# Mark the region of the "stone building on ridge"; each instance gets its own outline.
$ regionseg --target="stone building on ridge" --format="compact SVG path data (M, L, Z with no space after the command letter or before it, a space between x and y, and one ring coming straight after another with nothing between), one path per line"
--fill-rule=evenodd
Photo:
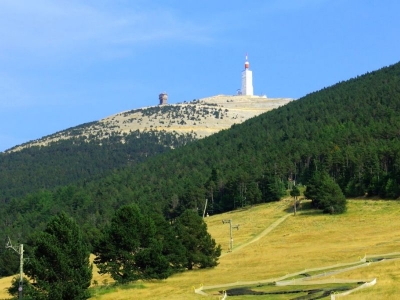
M166 92L162 92L164 93L160 93L159 96L159 105L165 105L167 104L168 96Z

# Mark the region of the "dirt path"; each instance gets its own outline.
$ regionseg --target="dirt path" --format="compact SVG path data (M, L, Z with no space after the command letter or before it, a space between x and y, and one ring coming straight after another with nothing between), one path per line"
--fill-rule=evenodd
M263 231L252 239L245 243L240 245L240 246L233 248L233 250L232 252L236 252L247 246L252 243L257 241L269 233L284 221L292 214L290 213L287 214L277 220L269 226ZM228 252L221 254L220 258L226 255L231 253L231 252Z

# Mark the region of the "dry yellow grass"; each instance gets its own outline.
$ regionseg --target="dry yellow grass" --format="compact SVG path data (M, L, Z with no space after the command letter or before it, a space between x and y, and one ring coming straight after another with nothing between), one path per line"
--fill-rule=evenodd
M0 299L11 299L10 295L7 292L7 288L11 286L11 283L12 277L5 277L0 279Z
M276 277L310 268L329 266L334 264L356 261L365 255L382 254L398 251L400 242L400 233L394 230L400 223L397 213L400 207L399 203L391 201L371 201L356 200L349 201L348 212L343 215L334 216L302 212L295 217L291 216L274 230L256 242L252 243L238 251L230 253L221 257L219 266L211 270L199 270L176 275L164 281L144 283L146 289L134 290L121 290L116 293L105 295L96 299L202 299L204 296L194 294L193 287L244 281L260 280ZM253 238L274 221L286 214L284 209L288 203L280 202L254 207L247 210L218 215L207 218L210 233L227 251L228 245L229 225L221 223L221 219L232 219L234 224L241 224L240 229L234 232L234 248ZM347 299L388 299L396 293L396 280L399 274L395 266L400 262L389 262L374 265L370 268L362 268L335 276L342 278L378 278L377 285L350 295ZM218 295L210 298L219 299Z
M111 277L111 276L107 274L101 275L98 273L98 269L96 265L94 263L93 266L93 273L92 282L92 286L96 286L95 285L94 283L96 282L99 284L97 285L102 285L106 282L109 283L113 283L114 281ZM93 263L95 256L91 254L90 257L90 261Z
M223 249L223 254L217 267L209 270L196 270L175 275L163 281L143 282L144 288L119 289L115 292L95 297L92 299L203 299L204 296L194 294L194 287L207 286L228 283L269 279L312 268L325 267L341 263L354 262L365 255L384 254L398 251L400 242L400 232L395 230L400 224L398 214L400 203L395 201L375 201L353 200L348 203L348 212L342 215L333 216L307 211L301 212L296 216L290 216L271 232L245 247L241 247L262 233L265 228L287 214L285 209L291 201L284 201L257 206L244 210L212 216L206 219L210 232ZM392 261L388 261L336 275L335 278L352 279L377 278L377 285L351 294L345 299L394 299L397 294L397 287L400 277L400 261ZM222 224L222 219L232 219L234 225L240 223L240 230L233 230L234 242L234 252L227 253L229 242L229 224ZM207 299L219 299L219 295L210 295ZM97 281L101 284L103 278L95 277Z

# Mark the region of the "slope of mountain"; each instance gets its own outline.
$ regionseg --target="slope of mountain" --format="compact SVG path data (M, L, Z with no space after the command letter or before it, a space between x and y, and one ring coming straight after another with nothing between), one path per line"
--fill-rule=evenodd
M5 152L13 152L35 146L47 146L60 140L66 140L81 137L86 141L101 140L107 139L111 136L118 136L122 137L121 141L124 142L124 136L136 131L142 132L151 131L163 131L173 133L177 135L184 134L189 134L196 138L202 138L210 135L251 118L265 112L284 105L293 100L289 98L270 98L255 96L235 96L220 95L177 104L147 107L133 110L116 114L96 122L88 123L53 134L12 148Z
M39 189L64 185L98 176L103 176L114 169L144 161L150 157L181 146L214 133L267 111L286 104L292 100L287 98L275 99L253 96L225 96L221 95L183 103L143 108L117 114L99 121L84 124L20 145L0 154L0 199L7 199L17 196L21 196Z
M83 227L90 240L95 240L98 228L107 223L117 207L134 202L144 207L161 211L171 220L187 208L200 210L204 208L205 198L209 200L207 210L210 215L255 204L279 199L282 191L294 181L306 184L313 173L323 169L331 175L348 196L378 195L382 197L394 199L400 196L400 63L347 81L308 95L296 101L200 140L188 144L173 151L147 159L145 162L127 167L96 181L87 181L78 186L60 188L53 192L44 191L2 204L0 216L3 232L17 232L25 236L45 222L48 217L60 211L65 211L74 216Z
M274 199L273 194L283 186L288 186L294 181L306 184L311 176L318 170L325 170L333 177L347 196L377 196L394 199L400 197L400 63L393 65L335 85L313 93L273 111L266 113L172 152L157 157L124 172L118 173L118 179L111 177L92 188L102 190L106 181L112 180L116 186L128 182L135 199L152 204L156 203L172 217L184 208L197 208L203 206L205 198L211 199L213 212L220 212Z

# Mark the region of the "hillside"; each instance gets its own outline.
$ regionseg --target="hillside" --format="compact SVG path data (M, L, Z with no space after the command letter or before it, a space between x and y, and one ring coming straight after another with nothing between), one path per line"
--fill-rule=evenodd
M178 134L189 134L196 138L202 138L215 133L221 130L230 128L234 124L238 124L248 119L273 109L284 105L293 100L289 98L269 98L257 96L237 96L219 95L177 104L147 107L119 113L115 115L110 116L99 121L85 124L59 132L12 148L5 152L12 152L19 151L26 148L37 146L48 146L52 143L62 140L67 140L77 138L83 138L87 141L100 140L104 140L110 137L122 137L121 142L124 142L124 137L135 131L143 132L150 131L158 131Z
M295 217L291 214L281 223L263 236L264 231L280 218L286 215L290 201L283 201L252 207L248 209L214 216L207 218L209 232L224 249L219 265L215 269L194 271L176 275L162 282L143 283L143 288L131 290L120 290L116 293L100 296L94 299L115 299L117 294L120 300L128 299L133 291L138 298L149 299L171 298L176 299L205 299L209 298L194 293L194 288L202 287L211 299L219 299L221 290L229 291L234 288L243 287L246 281L256 281L252 285L248 286L250 290L269 292L286 290L319 289L322 285L312 285L319 281L337 282L336 287L340 286L341 279L358 282L369 281L377 277L377 285L351 294L347 299L389 299L397 294L397 279L400 274L398 267L400 256L398 250L400 239L400 234L390 229L399 223L396 213L399 203L391 201L362 201L354 200L349 202L349 209L346 214L335 216L317 214L306 209ZM273 287L261 282L285 277L291 281L305 277L293 275L304 272L312 274L323 274L306 285L282 286ZM325 270L345 269L347 263L357 265L364 256L371 262L377 257L394 257L383 262L373 262L368 266L364 265L338 274L331 274ZM229 226L220 221L224 219L232 219L235 224L240 224L240 229L233 232L234 240L234 249L232 253L226 252L229 241ZM289 299L305 295L308 293L295 293L287 295L267 295ZM266 295L247 295L253 299L265 299ZM234 299L251 299L244 296L235 296ZM384 255L397 252L397 256ZM224 284L232 284L229 286L216 287ZM209 290L209 286L216 286ZM311 271L319 268L319 271Z
M51 189L55 187L78 182L109 174L112 170L141 162L154 155L160 154L222 130L265 112L288 103L292 99L272 99L263 97L227 96L220 95L184 103L143 108L120 113L98 121L80 125L15 147L5 152L0 154L0 199L4 200L13 197L19 197L43 188Z
M160 209L172 216L183 208L195 208L203 205L205 197L211 200L210 212L221 212L249 205L278 199L279 190L287 186L293 181L306 184L316 170L326 170L339 185L347 196L377 196L394 199L400 196L400 171L398 167L400 154L400 63L393 65L335 85L313 93L273 111L266 113L204 139L150 160L131 169L129 168L93 185L91 194L94 199L96 190L103 190L107 182L113 182L114 186L128 185L135 200L144 203L158 204Z
M173 219L186 209L202 210L206 199L210 200L206 211L211 215L261 203L279 200L293 181L306 185L315 171L324 170L338 183L346 195L361 197L368 196L395 199L400 196L400 173L399 169L400 145L400 64L395 64L308 95L296 101L205 138L164 154L149 158L145 162L114 171L110 175L94 180L87 180L76 186L58 188L54 191L46 190L23 197L2 202L0 217L2 232L18 235L23 241L34 230L41 229L49 217L60 211L64 211L75 217L84 230L89 241L96 240L99 230L110 218L118 207L134 202L143 207L161 212L169 219Z
M210 270L197 270L175 275L165 280L159 281L140 282L121 288L112 287L109 277L94 273L93 279L99 283L98 287L93 286L93 299L132 299L132 294L139 299L220 299L222 290L229 291L240 287L259 292L273 292L296 290L341 288L348 285L341 281L354 281L361 282L377 279L375 285L351 294L344 299L395 299L397 292L397 284L400 273L398 266L399 262L399 249L400 236L398 232L393 230L400 222L397 216L398 206L397 201L376 201L350 200L348 213L335 216L318 214L305 208L294 217L286 211L292 201L288 199L206 218L209 232L223 248L223 254L217 267ZM313 280L306 285L282 286L267 285L266 281L287 280L300 284L305 276L294 275L299 273L322 274L319 278ZM220 221L224 219L232 219L234 224L240 224L239 230L233 230L234 242L233 252L227 252L229 241L229 226ZM4 289L10 285L11 277L0 279L0 298L7 299ZM307 294L299 292L285 295L268 295L268 297L281 297L278 299L292 299ZM326 271L347 269L347 264L360 267L340 273L333 274ZM265 299L265 295L231 297L235 299ZM266 230L284 216L288 216L271 231ZM208 297L193 293L202 286ZM315 285L324 280L337 284ZM364 258L371 263L367 267L360 258ZM396 251L398 255L385 255ZM255 280L256 284L243 284ZM109 279L107 288L105 279ZM354 284L349 287L360 286ZM379 260L384 257L389 259Z

